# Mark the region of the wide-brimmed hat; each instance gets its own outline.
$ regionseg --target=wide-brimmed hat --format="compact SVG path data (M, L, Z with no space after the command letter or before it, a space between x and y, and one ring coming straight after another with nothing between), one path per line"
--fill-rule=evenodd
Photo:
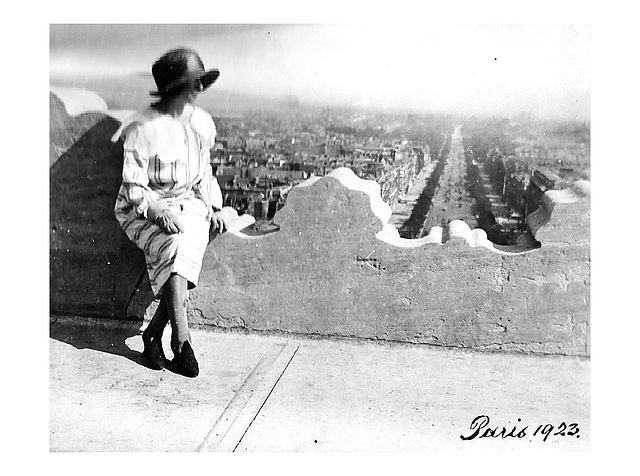
M167 52L158 59L152 66L152 72L158 91L149 93L154 96L160 96L180 86L187 84L193 84L196 80L200 80L202 87L202 91L206 89L216 81L220 74L219 70L215 69L206 71L203 63L197 52L188 48L177 48Z

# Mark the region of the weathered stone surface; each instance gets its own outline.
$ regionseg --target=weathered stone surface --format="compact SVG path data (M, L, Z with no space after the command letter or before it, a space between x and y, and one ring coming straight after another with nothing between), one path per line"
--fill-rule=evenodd
M570 188L563 190L554 190L546 192L543 197L538 210L527 217L527 221L537 240L545 242L547 246L562 245L589 245L590 241L589 231L590 227L590 183L585 181L579 181Z
M113 209L121 179L122 161L122 144L112 144L109 138L120 125L116 120L98 113L88 113L73 117L68 116L62 103L52 94L50 103L51 115L50 200L50 309L54 311L112 317L124 317L125 310L144 267L144 256L125 236L114 216Z
M205 257L201 285L192 292L193 319L201 322L219 313L225 316L241 315L246 329L277 330L308 334L350 336L441 345L579 355L588 355L589 256L587 247L560 249L544 246L529 253L513 255L498 254L481 247L473 248L459 240L441 245L431 244L418 248L400 248L382 242L374 236L383 226L372 212L363 192L348 190L333 178L324 178L312 186L292 190L286 207L275 217L281 228L279 233L250 241L234 236L221 236L212 243Z
M235 231L216 237L207 249L199 286L190 293L190 320L201 325L330 336L341 336L471 348L589 356L590 257L589 238L589 195L582 189L567 195L548 193L537 215L530 216L530 225L542 247L521 254L495 249L478 230L468 231L456 223L443 235L451 237L442 245L439 227L415 246L394 239L378 203L372 197L374 187L350 179L345 171L293 189L284 208L275 217L281 231L256 238ZM51 311L133 319L146 317L155 310L141 253L124 236L111 212L120 181L121 147L108 141L118 124L110 118L96 124L87 116L72 145L51 168Z

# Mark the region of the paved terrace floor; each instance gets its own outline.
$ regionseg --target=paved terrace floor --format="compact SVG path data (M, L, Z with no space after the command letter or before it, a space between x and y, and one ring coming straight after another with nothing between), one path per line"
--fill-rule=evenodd
M382 452L452 450L501 450L588 451L590 436L589 359L490 353L398 344L193 330L192 337L201 368L200 377L190 380L167 369L155 372L142 365L140 332L144 325L101 320L53 318L50 327L50 452L96 451L101 452L216 452ZM472 436L471 422L481 414L490 418L487 428L525 429L524 437L485 437L462 441L461 436ZM555 427L546 438L539 426L547 424ZM170 359L168 328L163 345ZM573 424L562 431L561 424Z

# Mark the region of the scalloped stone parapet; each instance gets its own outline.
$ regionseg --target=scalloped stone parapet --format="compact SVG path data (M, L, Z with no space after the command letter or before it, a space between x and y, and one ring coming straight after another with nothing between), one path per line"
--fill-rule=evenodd
M564 190L554 190L548 191L544 194L538 210L527 217L527 222L536 239L547 246L562 244L567 245L585 245L590 243L590 183L586 181L578 181L569 188Z
M51 87L49 91L59 98L68 115L73 116L89 112L99 112L106 113L108 110L108 104L95 92L83 89L66 87Z
M386 340L472 348L578 355L588 355L589 291L590 283L588 247L580 246L560 252L552 246L512 253L495 249L482 230L471 230L463 221L449 224L449 240L443 245L439 239L424 240L415 246L406 246L381 238L387 214L377 201L372 185L366 185L346 171L339 171L334 175L312 180L290 192L286 206L274 218L281 227L280 232L249 241L240 235L222 235L213 242L206 254L201 285L191 293L192 321L207 325L217 322L238 323L245 329Z
M136 112L132 110L115 110L109 109L107 104L99 95L92 91L80 88L66 87L50 87L50 93L54 95L64 107L67 115L74 117L82 114L99 113L112 118L121 122Z
M590 263L588 183L579 183L571 191L547 192L538 211L527 219L541 246L496 247L480 229L472 230L463 222L453 221L445 228L433 227L428 236L415 240L402 239L388 222L392 211L381 199L378 183L357 178L349 169L338 169L326 177L311 179L290 191L286 206L275 215L280 231L252 238L241 232L250 218L236 216L230 232L217 236L207 248L199 286L190 292L190 319L193 324L261 331L278 331L311 335L348 337L483 349L589 356ZM58 99L52 95L50 191L50 302L52 312L120 318L140 319L154 310L141 252L126 239L112 214L120 179L123 147L109 141L119 122L103 114L86 113L71 118Z

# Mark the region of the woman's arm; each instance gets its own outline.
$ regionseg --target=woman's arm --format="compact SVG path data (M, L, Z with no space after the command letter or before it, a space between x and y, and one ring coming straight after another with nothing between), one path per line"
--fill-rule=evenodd
M217 213L221 210L223 203L222 193L216 178L212 174L211 166L207 159L206 169L202 180L194 187L194 191L197 197L201 199L207 206L208 213L207 220L211 220L211 227L217 230L221 233L226 230L226 223L222 216Z
M222 194L218 183L215 177L213 177L210 163L207 161L202 179L194 185L194 190L196 197L202 200L206 204L208 209L220 210L222 207Z
M195 110L191 120L191 124L199 138L201 159L202 177L194 186L195 195L205 203L209 212L207 219L211 219L213 212L221 209L223 204L223 197L218 183L212 172L210 161L210 150L214 145L217 132L214 121L209 114L199 109Z
M133 127L128 131L124 144L124 160L122 176L123 191L127 201L133 205L135 211L138 215L146 218L149 206L160 198L158 193L152 190L149 186L148 170L149 166L149 145L146 140L139 127Z

